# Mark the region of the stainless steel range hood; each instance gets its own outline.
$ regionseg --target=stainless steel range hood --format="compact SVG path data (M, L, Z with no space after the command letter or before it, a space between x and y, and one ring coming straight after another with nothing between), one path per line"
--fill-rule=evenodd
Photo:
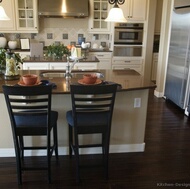
M89 15L89 0L38 0L38 15L41 17L62 17L66 18L68 17L81 18L88 17Z

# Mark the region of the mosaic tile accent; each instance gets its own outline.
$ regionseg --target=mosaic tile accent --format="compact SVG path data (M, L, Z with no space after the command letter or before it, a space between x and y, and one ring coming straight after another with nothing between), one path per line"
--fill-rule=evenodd
M68 34L64 33L62 36L63 39L68 39Z
M47 33L47 39L53 39L53 34L51 33Z
M83 38L85 36L82 34L78 34L78 39L79 37Z

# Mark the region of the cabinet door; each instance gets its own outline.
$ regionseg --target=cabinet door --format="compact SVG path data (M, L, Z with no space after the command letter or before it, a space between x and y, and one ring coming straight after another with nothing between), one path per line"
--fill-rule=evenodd
M90 0L90 8L89 25L89 32L92 33L98 32L101 33L105 33L110 32L110 23L104 21L107 17L109 9L110 9L110 5L109 5L107 0Z
M49 68L49 63L41 63L37 62L33 63L35 62L27 63L24 62L23 65L23 70L48 70Z
M143 21L146 20L147 4L147 0L131 0L131 16L132 16L131 20Z
M98 64L98 69L111 69L111 65L112 59L111 60L112 56L112 53L110 52L95 52L91 53L88 53L92 56L96 56L100 62Z
M10 19L11 20L5 21L0 20L0 32L4 32L4 33L16 30L15 14L15 0L5 0L1 2L0 7L1 5L4 9L7 15Z
M113 59L112 65L112 69L115 70L134 70L143 75L143 60L124 60L126 59L115 60Z
M66 69L67 63L59 62L61 63L50 63L49 69L50 68L52 70L61 70Z
M37 33L38 31L38 23L37 4L37 0L16 0L16 11L17 29L18 31L22 31L26 33L32 33L30 32Z
M85 70L91 70L98 69L97 64L98 63L76 63L74 67L74 69Z
M146 19L147 4L147 0L126 0L124 4L120 6L122 8L125 18L129 21L145 21Z

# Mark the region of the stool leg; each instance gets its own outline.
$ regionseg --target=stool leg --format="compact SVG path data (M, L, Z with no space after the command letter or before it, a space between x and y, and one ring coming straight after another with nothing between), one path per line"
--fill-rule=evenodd
M55 154L57 161L58 159L58 145L57 132L57 123L56 126L53 127L54 143L55 147Z
M73 139L73 135L72 128L69 124L69 157L72 158L72 153Z

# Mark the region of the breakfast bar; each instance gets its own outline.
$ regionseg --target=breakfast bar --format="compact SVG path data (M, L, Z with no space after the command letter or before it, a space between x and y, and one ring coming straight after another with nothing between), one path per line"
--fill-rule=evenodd
M105 85L109 82L114 82L118 84L118 89L114 109L112 124L110 144L110 153L135 152L143 152L145 149L145 144L144 139L146 122L148 98L149 94L149 89L153 89L157 86L148 80L143 76L133 70L104 70L72 71L72 78L65 78L65 70L20 70L19 72L20 76L30 73L31 74L37 74L39 79L38 83L40 86L42 80L53 86L52 109L56 110L59 114L58 123L58 132L59 154L64 155L68 154L68 126L65 118L66 111L71 110L71 100L69 88L71 83L79 83L85 73L92 73L97 75L101 85ZM14 150L12 138L12 135L9 118L2 90L2 85L18 85L21 80L4 80L3 74L0 78L0 102L1 106L0 113L1 126L0 139L0 156L14 156ZM42 138L31 138L27 140L27 144L36 143L46 143ZM86 149L80 152L86 154L95 153L99 153L101 149L97 149L90 150ZM80 140L98 140L100 136L87 137ZM27 155L31 155L29 150Z

